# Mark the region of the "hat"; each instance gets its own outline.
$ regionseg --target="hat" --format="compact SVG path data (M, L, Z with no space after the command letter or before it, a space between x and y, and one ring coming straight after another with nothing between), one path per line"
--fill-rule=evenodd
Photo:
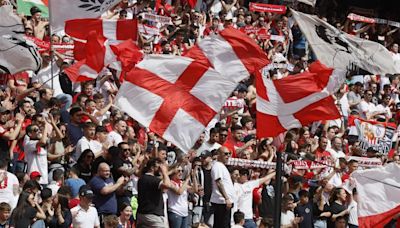
M36 171L34 171L30 173L30 179L32 180L38 177L42 177L41 176L40 172Z
M37 13L40 12L42 12L38 7L34 6L32 8L31 6L30 12L32 16Z
M211 152L207 150L205 150L201 153L200 158L204 158L211 157L213 156Z
M88 185L84 185L80 187L79 192L79 196L86 197L93 197L94 195L93 191L91 189Z

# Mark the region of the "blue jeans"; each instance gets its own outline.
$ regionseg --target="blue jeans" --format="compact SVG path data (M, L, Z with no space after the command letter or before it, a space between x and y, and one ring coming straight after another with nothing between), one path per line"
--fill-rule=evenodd
M174 213L169 211L168 214L168 219L170 228L187 228L188 226L188 216L182 217L184 216L180 216Z
M245 222L243 226L245 228L257 228L257 226L253 219L245 219Z

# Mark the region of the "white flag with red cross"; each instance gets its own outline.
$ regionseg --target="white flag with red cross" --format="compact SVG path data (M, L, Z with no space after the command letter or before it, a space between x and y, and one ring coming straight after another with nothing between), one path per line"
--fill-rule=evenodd
M209 37L200 42L195 48L191 49L186 57L152 55L146 58L131 71L127 73L126 78L117 95L116 105L144 126L179 147L182 151L187 152L194 144L207 125L221 109L224 103L240 81L246 78L252 73L269 63L264 52L246 35L234 29L229 28L214 36Z

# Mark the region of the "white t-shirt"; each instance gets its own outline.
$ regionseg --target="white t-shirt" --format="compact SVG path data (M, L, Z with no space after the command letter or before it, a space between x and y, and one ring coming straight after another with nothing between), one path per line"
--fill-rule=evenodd
M48 168L47 151L45 148L41 147L37 147L38 140L30 140L29 136L25 136L24 143L25 160L27 163L28 169L27 167L28 171L29 174L34 171L38 171L41 175L41 177L39 181L40 184L48 184Z
M381 112L384 113L385 117L389 118L388 119L392 118L392 114L391 110L389 106L386 106L386 107L381 104L380 104L376 106L376 110L377 112Z
M18 201L19 195L18 191L19 189L19 182L16 176L12 173L5 171L0 171L0 172L4 172L8 173L6 175L7 181L4 180L0 185L3 188L0 188L0 202L4 202L9 204L11 206L11 210L13 210L16 206Z
M118 133L114 131L112 131L108 134L107 139L107 141L112 145L114 146L118 146L119 143L123 141L123 140L122 136Z
M76 147L75 152L73 155L74 160L77 161L81 154L81 153L87 149L91 149L94 154L97 155L102 152L102 145L99 141L95 140L89 140L84 136L79 140L78 141Z
M241 212L242 211L245 215L245 219L252 219L253 217L253 211L252 207L253 203L253 190L260 185L260 181L258 180L253 180L247 182L243 184L235 183L235 189L237 196L237 205Z
M235 202L236 201L236 197L234 188L232 180L229 172L225 165L218 161L215 161L213 165L211 170L212 186L212 192L210 202L218 204L226 204L225 199L218 189L216 182L216 180L221 179L221 182L224 187L226 193L228 197L231 202Z
M77 205L77 206L71 209L73 227L76 228L96 227L100 227L100 221L99 223L98 213L95 207L90 206L88 210L87 211L83 209L80 205Z
M60 83L59 79L59 75L60 70L55 61L53 64L53 74L54 78L51 80L52 77L51 66L50 64L46 67L40 70L37 75L32 78L32 81L35 82L44 83L43 88L53 89L54 91L54 95L55 97L63 93ZM53 88L52 85L52 80L53 82Z
M354 225L358 226L358 221L357 202L353 200L352 201L351 203L350 203L348 208L350 208L349 214L349 218L348 223Z
M168 211L173 212L173 213L178 215L184 217L188 216L188 193L186 189L180 196L171 190L167 190L168 198ZM176 181L172 181L170 182L178 188L182 187L183 182L179 183L175 182Z
M295 219L294 213L292 211L288 210L285 214L285 212L281 212L281 225L291 225L293 220Z
M360 116L365 119L367 119L367 114L371 114L376 111L376 105L371 102L367 102L364 100L362 100L360 104L360 109L362 113L360 113Z

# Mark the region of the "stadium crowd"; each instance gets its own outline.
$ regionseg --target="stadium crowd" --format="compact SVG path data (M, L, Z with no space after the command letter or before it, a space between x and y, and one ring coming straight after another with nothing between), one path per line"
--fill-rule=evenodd
M357 214L357 190L346 187L354 170L367 168L359 164L365 158L378 158L382 165L394 162L400 164L398 136L400 117L400 75L374 75L354 67L349 69L346 82L335 95L336 103L342 115L341 119L317 122L299 129L293 129L277 137L258 139L256 135L256 90L253 77L241 82L225 104L217 119L204 132L190 151L184 153L167 141L145 128L112 105L121 83L115 70L103 71L96 80L73 84L63 70L74 62L66 55L53 50L41 52L43 62L40 72L23 72L12 75L0 74L0 227L124 227L217 227L272 227L275 208L275 170L228 165L228 158L236 158L274 162L277 155L284 154L286 163L303 161L329 164L319 168L301 168L296 166L284 174L281 219L281 227L320 228L358 227ZM111 19L139 19L139 23L154 26L154 22L144 20L140 13L147 12L172 18L172 25L159 26L159 34L139 34L138 44L144 54L182 55L204 37L217 33L225 27L232 26L248 34L268 55L272 64L262 69L261 74L272 79L279 79L305 71L315 58L304 36L288 10L285 14L249 11L249 1L240 0L198 1L192 8L190 0L154 1L122 1L102 16ZM315 8L299 1L289 1L284 4L306 12L314 12L337 28L355 36L379 42L389 49L395 61L400 61L398 28L387 25L361 23L345 18L350 11L335 1L317 1ZM392 142L388 153L370 147L364 149L350 122L353 117L394 125ZM30 16L22 15L26 35L54 43L74 43L71 38L63 34L49 34L49 21L41 16L41 9L32 6ZM283 40L272 40L255 32L265 29L268 35L280 36ZM400 214L384 227L396 227ZM266 1L262 3L280 4L284 1ZM10 4L9 0L1 0L1 5Z

